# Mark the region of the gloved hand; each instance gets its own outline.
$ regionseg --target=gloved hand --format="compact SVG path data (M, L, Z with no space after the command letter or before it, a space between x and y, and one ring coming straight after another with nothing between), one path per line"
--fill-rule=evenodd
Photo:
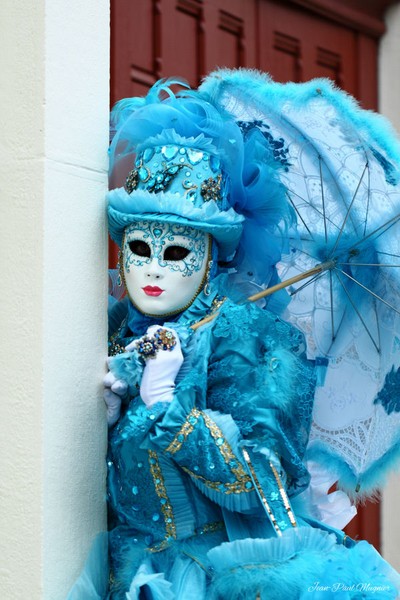
M183 363L183 356L178 335L174 330L164 327L162 329L171 332L175 339L175 345L170 349L165 349L159 348L156 353L154 358L147 358L142 377L140 388L140 394L143 401L148 408L158 402L168 402L172 401L176 377ZM160 325L150 327L145 335L151 339L160 327ZM138 346L136 340L126 347L126 351L131 351Z
M115 377L110 370L105 376L103 381L105 388L103 396L107 407L107 422L109 427L113 426L119 418L122 399L126 394L128 389L128 384L122 380Z
M106 405L107 411L107 421L108 427L112 427L117 421L120 415L121 403L122 402L121 397L114 393L108 388L104 389L103 397Z
M351 502L347 494L343 491L339 490L328 493L330 488L337 482L338 476L334 470L327 470L315 461L308 460L306 465L311 477L310 485L300 496L305 499L308 504L318 513L318 518L321 522L338 529L343 529L354 517L357 513L357 509Z

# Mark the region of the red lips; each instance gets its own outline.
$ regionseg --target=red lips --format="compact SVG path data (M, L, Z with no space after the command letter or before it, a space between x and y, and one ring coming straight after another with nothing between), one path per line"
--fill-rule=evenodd
M164 290L160 288L157 286L147 286L142 288L146 295L153 296L158 296L162 294Z

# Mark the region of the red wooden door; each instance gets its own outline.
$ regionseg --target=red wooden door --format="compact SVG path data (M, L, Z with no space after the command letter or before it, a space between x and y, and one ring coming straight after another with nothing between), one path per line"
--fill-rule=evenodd
M178 75L187 79L192 86L197 86L205 74L218 67L254 67L270 73L278 81L304 81L314 77L330 77L341 87L359 99L365 108L377 109L377 42L384 29L381 14L391 0L233 0L111 0L111 104L125 97L145 94L148 88L161 77ZM379 504L369 504L359 509L359 514L347 529L350 536L367 539L379 548ZM110 264L115 267L117 254L115 246L110 246Z
M214 0L210 1L194 0L114 0L111 4L111 99L112 103L123 97L143 94L149 86L161 77L178 75L187 79L191 85L197 86L203 76L217 66L237 67L242 66L256 66L255 43L257 4L256 0Z
M365 15L360 13L358 23L351 20L348 14L338 13L327 18L321 10L314 12L304 10L303 5L313 5L320 8L328 2L309 2L294 1L290 2L259 2L259 33L258 63L261 69L267 71L278 81L305 81L317 77L329 77L339 86L359 99L364 107L373 109L377 109L377 36L384 31L380 19L369 17L365 23ZM339 10L341 4L339 0L336 5Z
M111 5L111 99L113 103L123 97L143 94L149 86L162 76L180 75L196 86L205 74L217 67L255 67L268 72L279 81L300 81L321 76L331 77L339 85L357 97L366 108L376 108L377 72L377 41L384 28L377 8L383 9L390 1L370 0L365 4L369 12L362 12L348 6L364 6L360 0L348 0L345 4L338 0L334 3L328 0L112 0Z

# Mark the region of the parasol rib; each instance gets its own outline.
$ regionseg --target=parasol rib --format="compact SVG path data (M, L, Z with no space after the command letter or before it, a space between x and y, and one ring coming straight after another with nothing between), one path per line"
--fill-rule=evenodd
M380 348L379 348L372 335L361 314L358 309L341 279L337 273L335 268L335 274L342 287L346 294L351 304L358 316L373 344L379 355L380 354L381 354ZM346 273L342 271L341 271L344 275Z
M330 269L329 273L330 285L330 306L331 324L331 328L332 334L331 333L332 340L332 344L336 338L335 330L334 325L334 320L333 299L333 289L332 276L332 272Z
M371 237L379 232L380 232L378 237L386 232L391 227L397 223L400 219L400 214L397 214L388 221L387 221L376 229L371 232L366 236L362 238L356 243L352 246L352 250L358 246L363 243Z
M395 267L399 268L400 264L396 264L370 263L365 263L345 262L338 262L337 265L361 266L372 267L377 267L390 268Z
M313 203L306 199L301 196L297 193L292 190L289 192L298 198L308 206L314 210L319 216L323 216L323 214ZM292 199L289 196L289 199L296 211L307 230L310 231L304 221L296 207ZM333 226L339 231L340 227L333 221L327 217L326 220L328 222ZM311 231L310 234L312 236Z
M332 268L336 265L334 261L328 261L315 266L311 269L268 288L251 296L247 298L248 301L253 302L270 295L275 292L285 288L293 284Z
M322 207L323 211L324 234L325 236L325 244L328 241L327 230L326 216L325 203L324 189L322 173L322 159L320 155L318 155L319 167L320 176L321 190Z
M346 314L347 306L346 306L341 317L337 330L338 333L340 329L341 328L345 318ZM332 337L332 340L330 345L328 349L325 353L327 356L329 355L331 351L337 336L337 332L336 335L334 332L334 337ZM330 270L330 274L332 278L332 273Z
M338 269L341 273L351 280L375 298L383 303L398 314L400 314L400 311L397 309L391 304L385 300L377 294L368 288L360 282L344 271L340 269Z
M337 180L336 176L328 163L325 159L323 165L327 171L336 185L338 193L343 203L346 210L347 210L347 206L345 196L343 191ZM284 124L286 122L289 126L295 130L299 130L297 123L293 121L293 119L287 114L280 113L280 118ZM304 129L300 131L302 136L303 136L307 143L310 147L315 149L315 140L309 137L309 136ZM366 149L362 139L360 137L359 141L368 163L368 159ZM312 207L321 215L320 211L310 203L307 203ZM335 227L339 229L338 226L333 223L328 219ZM317 150L318 154L321 153Z
M299 287L294 290L289 292L290 296L293 296L307 287L319 279L324 273L325 272L321 272L317 274L308 281Z
M363 179L368 166L368 161L365 166L352 199L350 204L348 208L337 238L333 248L332 253L335 252L340 240L344 230L345 226L350 215L351 210L353 206Z
M376 253L396 258L400 258L400 255L387 252L377 250Z
M364 237L366 234L367 227L368 221L369 212L370 200L370 189L371 179L370 174L370 170L368 167L368 182L367 187L368 191L367 198L367 203L365 219L364 224Z
M286 192L286 194L290 202L299 218L302 222L304 226L308 232L312 240L313 239L314 241L314 238L310 230L305 221L302 217L296 206L290 196L288 192Z
M300 247L301 248L296 248L294 245L293 247L295 251L298 252L314 260L316 260L317 256L317 253L313 254L310 253L304 250L304 248ZM304 241L309 242L309 240L305 240L301 238L300 237L300 241Z
M254 302L262 298L267 297L276 292L305 279L334 268L336 263L333 261L328 261L315 266L315 267L306 271L259 292L247 298L247 301ZM195 323L191 326L192 330L196 330L203 325L212 321L220 314L216 312Z
M378 319L377 304L375 300L374 301L374 311L376 323L378 338L379 347L381 347L381 334L379 318Z

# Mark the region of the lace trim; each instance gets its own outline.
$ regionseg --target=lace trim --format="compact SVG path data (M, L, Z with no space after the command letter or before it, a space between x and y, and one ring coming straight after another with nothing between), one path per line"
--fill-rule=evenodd
M373 424L373 420L371 416L370 418L358 421L349 426L335 429L327 429L313 422L310 437L310 442L319 440L324 443L329 447L338 452L342 457L344 456L352 468L358 473L362 470L366 461L367 450L370 449L370 435Z
M279 474L277 470L271 461L269 463L271 469L273 473L278 486L281 497L286 511L290 521L293 527L297 527L297 523L293 512L287 495L281 479Z
M250 457L246 449L242 449L243 455L249 468L256 486L261 500L267 513L274 528L278 536L282 536L282 532L278 524L274 514L267 500L250 459Z

